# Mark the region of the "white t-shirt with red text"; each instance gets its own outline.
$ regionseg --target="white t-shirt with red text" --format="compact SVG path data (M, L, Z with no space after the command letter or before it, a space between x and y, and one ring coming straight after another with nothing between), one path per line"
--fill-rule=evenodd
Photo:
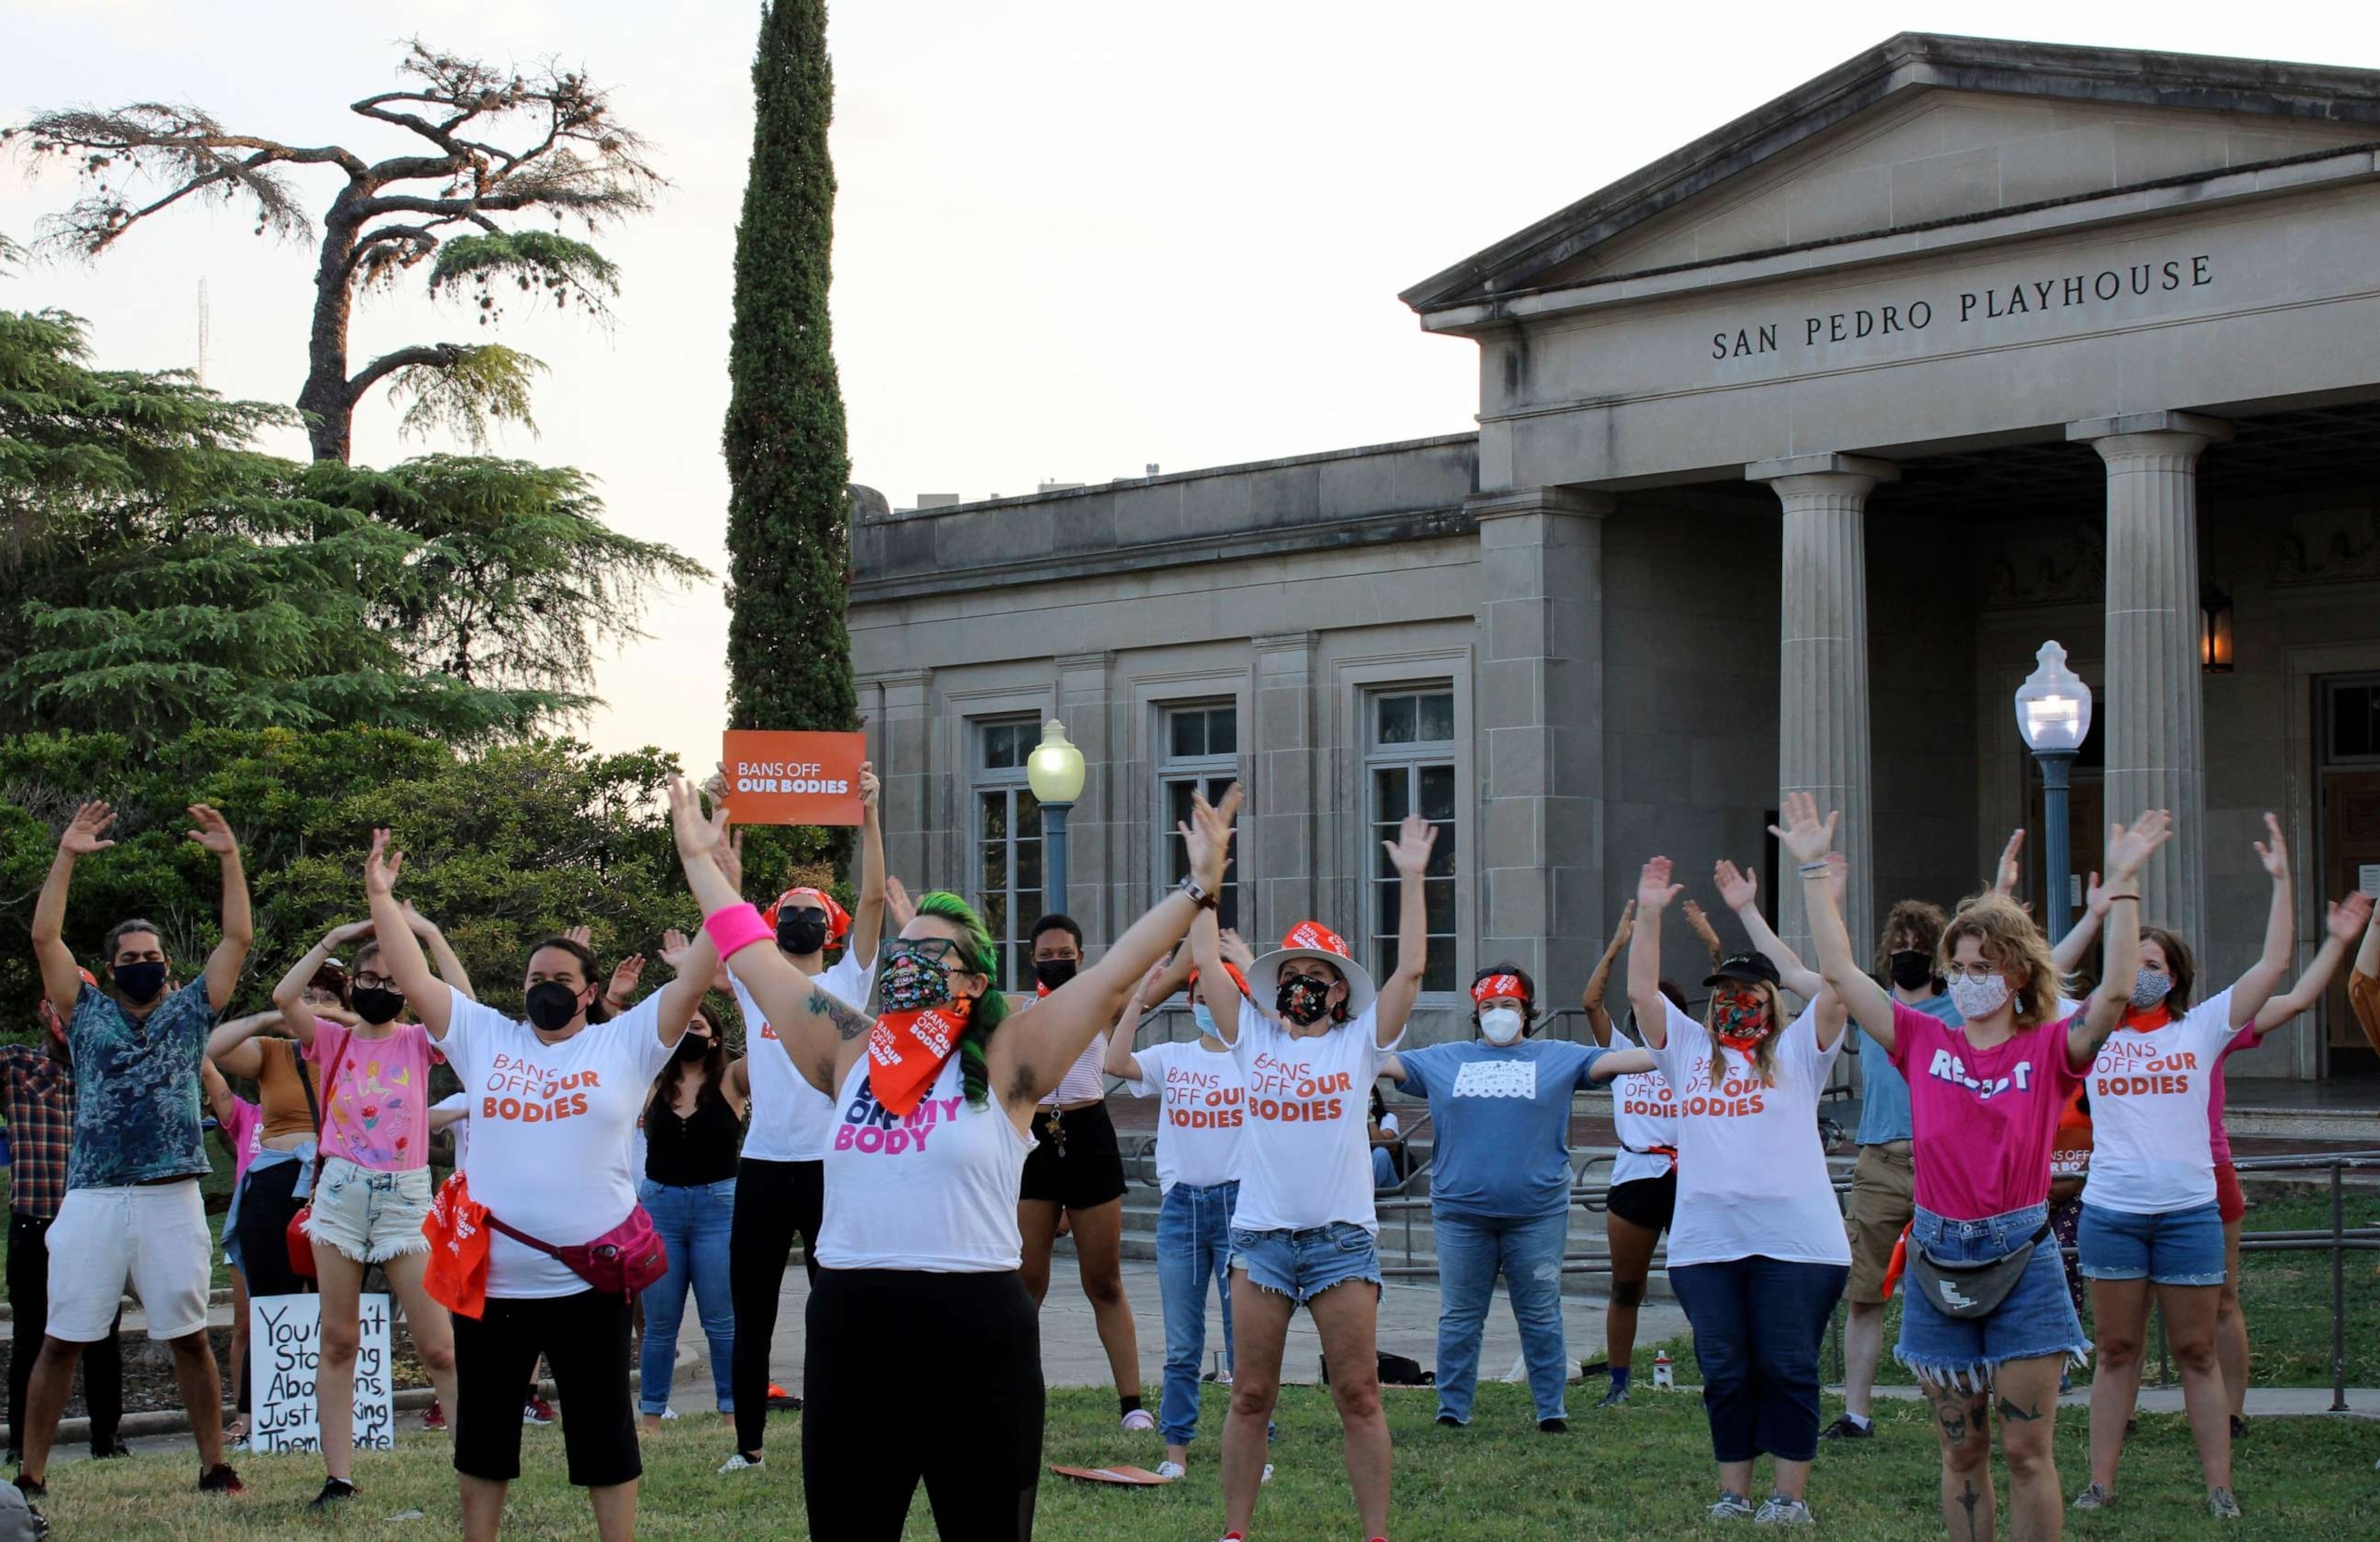
M470 1138L461 1161L473 1198L507 1224L558 1247L587 1242L620 1224L636 1206L639 1173L631 1169L631 1139L653 1081L674 1050L659 1038L659 992L605 1023L589 1025L565 1041L543 1044L530 1026L450 989L449 1027L439 1046L470 1099ZM590 1287L559 1260L492 1230L487 1294L494 1298L547 1298L577 1293Z
M1369 1090L1394 1048L1376 1044L1376 1015L1371 1010L1317 1037L1295 1038L1244 1000L1233 1055L1245 1079L1246 1121L1243 1135L1234 1228L1254 1231L1305 1230L1346 1221L1378 1234L1367 1125Z
M1676 1096L1659 1070L1614 1077L1611 1087L1615 1135L1623 1148L1615 1158L1609 1182L1612 1186L1641 1180L1660 1178L1674 1170L1679 1115ZM1623 1038L1612 1045L1614 1049L1633 1048Z
M1134 1053L1141 1076L1126 1083L1134 1097L1161 1096L1156 1147L1156 1166L1161 1196L1181 1182L1200 1189L1238 1179L1244 1132L1245 1080L1233 1051L1206 1049L1200 1041L1155 1044Z
M2220 1055L2236 1032L2230 1022L2230 991L2227 990L2153 1031L2119 1026L2102 1044L2086 1081L2094 1129L2094 1149L2085 1202L2097 1208L2151 1216L2212 1205L2216 1199L2207 1108Z
M1668 1033L1665 1045L1652 1053L1678 1096L1679 1188L1667 1254L1670 1267L1722 1262L1752 1257L1849 1267L1849 1241L1817 1131L1817 1103L1845 1036L1823 1050L1817 1044L1815 1006L1806 1009L1779 1035L1775 1055L1776 1086L1763 1086L1750 1058L1726 1048L1714 1075L1711 1036L1705 1026L1666 1002Z
M750 1087L750 1121L741 1153L745 1158L778 1161L822 1160L836 1121L834 1098L815 1088L793 1063L781 1040L744 983L730 972L731 984L747 1028L746 1060ZM848 949L842 957L813 978L811 982L856 1011L866 1012L873 983L873 967L862 967Z

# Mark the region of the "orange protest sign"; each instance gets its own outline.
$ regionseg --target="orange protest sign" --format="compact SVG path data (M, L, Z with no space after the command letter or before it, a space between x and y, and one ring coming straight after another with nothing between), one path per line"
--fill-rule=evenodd
M859 733L731 730L724 735L722 756L732 822L739 824L792 824L820 826L856 826L862 822L860 769L867 757L866 736Z

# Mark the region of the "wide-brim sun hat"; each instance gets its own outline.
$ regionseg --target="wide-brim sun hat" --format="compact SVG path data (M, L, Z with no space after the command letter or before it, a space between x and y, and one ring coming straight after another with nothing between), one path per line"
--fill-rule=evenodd
M1277 998L1281 968L1293 961L1308 960L1327 965L1343 977L1348 989L1345 1012L1351 1021L1369 1009L1377 998L1377 989L1367 971L1356 961L1344 940L1319 922L1305 921L1289 930L1281 947L1257 958L1247 974L1252 999L1269 1009Z

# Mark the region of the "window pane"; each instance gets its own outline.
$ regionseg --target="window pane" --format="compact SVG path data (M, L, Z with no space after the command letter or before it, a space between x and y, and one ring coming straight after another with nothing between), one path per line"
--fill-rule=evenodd
M1450 822L1436 824L1437 836L1426 871L1427 877L1452 877L1455 871L1457 829Z
M1375 881L1375 932L1393 939L1399 929L1402 889L1401 881Z
M1453 707L1451 692L1439 692L1419 697L1418 723L1418 739L1424 742L1451 742L1453 737Z
M2337 759L2365 759L2374 756L2380 733L2375 733L2375 709L2380 709L2380 692L2370 686L2339 686L2332 693L2332 756Z
M1451 820L1455 814L1455 778L1453 766L1449 765L1433 765L1417 768L1419 801L1418 810L1424 817L1436 821Z
M1024 891L1038 891L1042 881L1042 844L1037 840L1020 840L1014 844L1015 881L1019 891L1019 910L1025 907Z
M988 842L982 844L982 857L978 878L979 892L989 894L1005 888L1008 880L1006 843Z
M1238 779L1234 776L1226 774L1215 776L1208 779L1206 789L1206 795L1210 805L1219 804L1232 783Z
M1006 840L1008 836L1009 795L1005 791L991 791L979 794L980 823L980 837L987 842Z
M1239 927L1239 887L1236 882L1227 881L1219 899L1219 915L1220 924L1224 929L1237 930Z
M1408 793L1409 768L1402 767L1380 767L1374 770L1372 819L1378 822L1401 820L1410 810Z
M1004 940L1009 934L1009 915L1004 886L987 886L983 892L981 911L989 935L995 940Z
M1374 844L1372 848L1374 875L1377 880L1397 880L1399 877L1393 862L1388 854L1387 844L1396 842L1401 836L1401 826L1383 824L1373 828Z
M1423 990L1435 992L1452 992L1458 988L1455 956L1451 943L1445 947L1434 946L1426 964Z
M987 725L982 731L983 765L988 769L1012 769L1016 765L1014 730L1009 724Z
M1455 888L1451 878L1444 880L1431 879L1425 881L1425 892L1427 921L1427 929L1435 938L1445 938L1450 944L1455 931Z
M1030 938L1023 934L1025 929L1045 913L1042 892L1037 887L1018 888L1012 909L1021 957L1026 961L1026 967L1019 978L1030 979Z
M1211 755L1236 754L1236 706L1227 706L1211 710L1207 715L1207 753Z
M1378 726L1378 743L1381 745L1409 744L1415 741L1417 725L1417 698L1409 696L1384 696L1377 698Z
M1395 965L1396 942L1394 938L1376 936L1373 942L1373 958L1372 970L1376 980L1388 978L1394 972Z
M1009 951L1008 978L999 983L1002 989L1020 990L1027 990L1026 982L1034 980L1029 942L1018 941Z
M1014 792L1015 832L1019 839L1037 839L1042 833L1039 804L1028 788L1018 788Z
M1166 830L1172 839L1179 843L1178 827L1190 820L1193 808L1193 798L1198 785L1195 779L1169 781L1165 785Z
M1206 718L1204 712L1194 710L1175 710L1170 714L1171 736L1170 747L1172 756L1177 759L1199 757L1206 754Z

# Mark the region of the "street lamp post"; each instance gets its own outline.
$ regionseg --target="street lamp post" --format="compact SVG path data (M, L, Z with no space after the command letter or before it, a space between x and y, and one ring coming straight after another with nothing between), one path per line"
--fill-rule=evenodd
M1043 737L1027 758L1027 781L1040 811L1043 835L1046 908L1062 914L1067 911L1067 817L1086 781L1086 763L1081 750L1069 740L1062 723L1053 718L1045 723Z
M2071 919L2069 818L2070 770L2092 726L2092 690L2067 665L2065 650L2052 639L2038 650L2036 669L2017 689L2014 705L2021 735L2041 767L2045 795L2043 855L2047 877L2045 917L2046 932L2053 944L2064 937Z

